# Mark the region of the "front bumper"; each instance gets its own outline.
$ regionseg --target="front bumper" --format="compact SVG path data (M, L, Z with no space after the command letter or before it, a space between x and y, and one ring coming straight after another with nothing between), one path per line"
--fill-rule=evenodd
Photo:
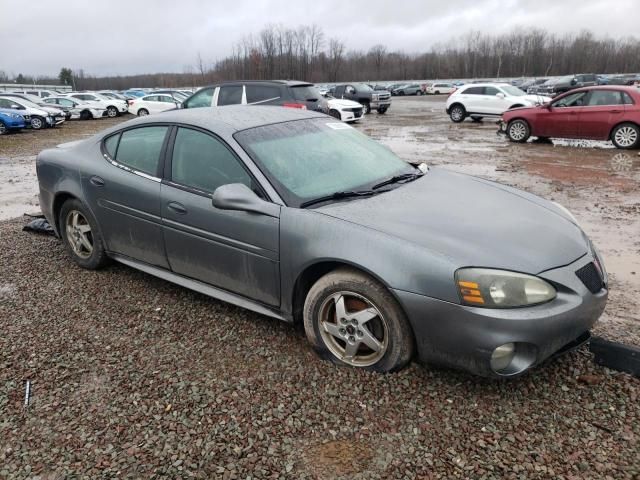
M391 101L389 100L378 100L374 101L370 101L370 107L373 109L385 108L388 109L391 105Z
M559 293L553 301L537 306L507 309L491 309L465 306L395 289L395 294L404 308L414 331L419 358L423 362L440 364L466 370L483 376L494 377L502 376L491 369L490 362L491 354L497 347L509 343L525 344L534 351L535 359L518 375L543 362L548 358L587 334L604 310L608 294L606 286L596 293L591 293L577 276L575 271L595 260L590 253L569 265L537 275L553 283Z

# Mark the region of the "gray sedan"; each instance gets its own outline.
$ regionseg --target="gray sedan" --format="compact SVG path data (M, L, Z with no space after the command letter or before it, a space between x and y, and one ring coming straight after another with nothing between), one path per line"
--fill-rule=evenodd
M521 191L448 170L410 165L357 130L319 113L273 107L230 106L167 112L126 122L88 139L41 152L37 159L41 207L77 265L94 270L113 260L221 300L285 321L302 323L312 346L324 357L340 364L386 372L403 368L415 355L422 361L449 365L487 376L515 376L587 339L589 330L603 311L607 297L607 276L597 251L566 208Z

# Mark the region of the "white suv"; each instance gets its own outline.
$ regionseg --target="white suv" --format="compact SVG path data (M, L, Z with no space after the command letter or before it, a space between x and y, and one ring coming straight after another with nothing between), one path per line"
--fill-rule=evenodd
M533 106L551 101L551 98L537 95L529 95L518 88L509 84L495 83L465 85L451 94L448 98L446 104L446 111L454 123L462 122L466 117L470 117L475 121L479 121L484 117L499 117L506 111L513 108Z

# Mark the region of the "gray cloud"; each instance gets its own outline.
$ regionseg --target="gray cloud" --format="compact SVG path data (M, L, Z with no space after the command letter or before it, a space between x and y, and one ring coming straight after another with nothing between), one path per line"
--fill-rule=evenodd
M97 75L181 71L195 63L199 51L207 64L228 55L233 44L245 35L258 32L265 24L280 24L290 27L314 23L322 27L327 37L339 37L351 49L365 50L380 42L391 50L422 51L473 30L489 33L502 33L517 28L539 27L558 34L576 33L585 28L598 35L618 37L637 34L640 6L637 0L616 0L615 4L602 0L458 0L451 1L411 0L324 0L318 1L260 0L211 1L201 0L113 0L107 1L63 0L27 4L13 0L0 0L0 45L4 46L0 58L0 69L8 73L41 74L56 74L63 65Z

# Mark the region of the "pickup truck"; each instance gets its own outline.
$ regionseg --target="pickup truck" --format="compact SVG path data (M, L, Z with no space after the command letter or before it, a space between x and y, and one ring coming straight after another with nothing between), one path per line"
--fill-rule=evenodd
M358 102L363 106L363 113L368 114L374 108L378 113L383 114L387 111L391 104L391 94L387 91L378 91L374 90L368 85L361 83L353 83L351 84L341 84L337 85L332 89L331 94L334 98L352 100Z

